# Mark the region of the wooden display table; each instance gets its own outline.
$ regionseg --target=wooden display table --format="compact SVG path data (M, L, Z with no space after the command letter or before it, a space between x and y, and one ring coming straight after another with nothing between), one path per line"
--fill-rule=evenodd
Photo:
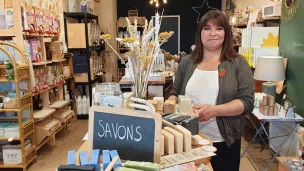
M297 157L278 157L276 158L279 163L279 169L277 170L282 171L290 171L290 170L284 163L285 160L293 160L294 159L298 160L301 158Z
M79 156L79 152L82 151L87 151L88 149L88 143L86 140L78 150L76 153L76 156ZM213 169L210 162L207 164L206 165L211 171L213 171ZM79 165L79 159L80 158L76 157L76 164ZM197 161L196 160L195 164L198 165L203 162ZM88 153L87 152L88 158L90 157Z
M149 94L156 94L157 97L164 97L166 99L165 95L165 91L166 87L165 88L166 82L166 80L163 76L163 79L158 81L148 81L148 88L147 93L148 91L148 96L149 98ZM132 87L133 85L131 81L126 81L120 80L120 82L119 83L121 88ZM159 92L162 92L162 96L159 95ZM155 89L154 88L157 88L157 90ZM150 87L150 92L149 90ZM153 90L152 89L153 86ZM159 90L160 89L162 90Z

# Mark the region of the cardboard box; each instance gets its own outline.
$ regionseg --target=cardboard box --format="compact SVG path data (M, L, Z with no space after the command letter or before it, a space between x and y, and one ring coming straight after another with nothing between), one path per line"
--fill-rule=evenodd
M67 27L68 43L68 48L86 48L86 40L85 27L84 23L68 23ZM88 24L88 31L89 45L87 46L92 46L91 36L91 32L90 27L91 29L91 24Z
M75 73L74 76L75 82L88 82L88 73Z
M63 46L62 42L56 41L51 43L50 44L51 51L53 48L55 49L57 54L57 60L62 59L64 54L62 53L63 51ZM56 60L56 59L52 59L52 60Z

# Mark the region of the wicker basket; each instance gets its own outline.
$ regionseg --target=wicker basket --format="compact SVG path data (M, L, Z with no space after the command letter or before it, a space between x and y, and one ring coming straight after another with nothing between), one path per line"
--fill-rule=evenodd
M0 79L4 79L6 75L6 70L4 65L0 65Z

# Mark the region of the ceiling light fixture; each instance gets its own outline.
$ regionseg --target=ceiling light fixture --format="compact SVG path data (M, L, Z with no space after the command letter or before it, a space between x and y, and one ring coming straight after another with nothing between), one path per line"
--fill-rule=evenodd
M158 8L160 4L159 1L160 0L150 0L150 3L152 6L155 2L155 7L157 7ZM163 0L163 4L166 4L168 0Z

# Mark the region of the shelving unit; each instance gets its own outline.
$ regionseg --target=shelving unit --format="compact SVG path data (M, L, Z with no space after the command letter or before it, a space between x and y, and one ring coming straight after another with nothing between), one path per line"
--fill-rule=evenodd
M37 144L37 125L43 120L52 119L52 115L58 110L53 108L54 112L49 108L50 104L50 100L49 91L57 88L58 100L64 100L64 83L53 84L48 85L34 94L32 91L32 86L36 86L30 81L32 78L31 71L52 66L56 66L59 68L56 72L58 80L61 78L65 81L70 95L70 99L74 99L74 95L73 95L75 88L74 82L72 57L68 54L63 54L61 46L55 47L55 41L58 41L60 35L50 35L46 33L42 34L23 32L21 8L25 6L24 1L20 0L13 1L7 0L12 4L14 23L14 27L7 29L0 29L0 39L11 40L20 47L22 55L24 55L24 49L26 49L24 40L33 39L38 39L41 43L41 62L31 62L31 59L24 57L27 61L27 65L17 67L17 73L24 73L26 70L26 74L16 76L18 81L24 80L28 80L29 88L28 86L29 93L19 97L18 102L21 108L17 109L0 109L0 112L17 112L19 116L7 117L0 117L0 122L9 121L17 121L17 119L20 126L20 138L14 138L14 140L20 140L22 149L22 164L18 165L5 165L0 160L0 170L3 168L22 168L26 171L26 166L37 159L36 152L39 149L47 142L53 143L55 141L55 137L57 133L68 128L67 124L61 126L47 138L43 140L44 143ZM68 100L67 105L63 107L68 109L70 104L73 116L69 119L69 125L75 122L77 118L76 104L74 100ZM33 112L33 100L37 95L41 96L43 109ZM47 58L47 51L46 46L50 45L55 48L58 56L51 59ZM22 113L26 109L30 109L30 119L26 122L21 120L21 124L20 123L19 113ZM32 138L32 148L28 151L24 153L24 138ZM66 77L63 77L63 66L69 66L70 70L70 75ZM0 78L0 82L14 82L17 80L6 80ZM4 137L0 137L0 141L2 140L7 141L8 138ZM29 101L32 103L23 105L23 103L27 102ZM52 12L59 14L59 10L55 12ZM45 114L45 117L38 116ZM62 0L58 0L60 4ZM61 5L58 6L59 9Z
M29 66L29 62L23 51L18 47L16 45L4 42L0 42L0 50L4 52L8 57L8 59L12 62L14 74L14 79L6 81L15 84L15 88L16 98L12 98L5 102L11 103L7 106L4 101L3 109L0 110L0 112L16 112L18 117L10 117L6 118L6 116L2 116L0 122L9 121L17 121L19 126L19 131L20 137L13 138L13 140L20 141L20 148L22 156L22 164L12 165L4 164L3 161L0 161L0 168L21 168L26 171L27 166L32 162L37 160L36 152L36 148L34 123L32 103L31 84L30 77L28 76L30 72ZM23 62L22 65L16 63L15 56L12 56L6 48L4 48L8 46L14 48L18 52L19 52ZM27 88L23 91L27 91L24 95L20 96L20 80L27 80ZM32 147L27 151L25 151L25 140L30 138ZM6 70L3 72L1 72L0 77L4 77L1 82L4 82L6 74ZM25 110L29 110L29 114L28 118L24 118L24 114ZM0 140L8 141L8 137L0 137Z
M76 73L82 74L86 74L87 78L82 81L77 80L75 83L76 86L82 86L82 95L86 95L86 86L90 87L89 88L90 105L92 105L92 97L91 99L92 91L92 85L97 82L102 82L101 77L102 79L101 75L96 76L92 79L92 66L91 62L92 58L91 59L91 54L94 50L100 53L104 49L104 45L102 46L90 46L89 39L89 30L88 25L90 21L95 20L95 22L98 26L98 16L93 15L89 13L76 12L72 13L64 13L64 24L65 36L68 46L69 47L68 36L68 27L67 18L71 18L76 19L79 23L83 23L84 25L85 43L85 48L68 48L68 51L74 53L82 53L82 55L86 57L85 62L84 60L85 66L84 72L78 72Z
M125 74L125 66L126 65L122 64L121 59L120 60L117 56L117 81L119 82ZM119 36L119 32L123 32L127 30L127 24L126 17L120 17L118 21L117 22L117 32ZM138 27L138 31L139 31L142 33L144 29L145 17L133 17L128 19L130 20L130 21L133 25L135 18L142 20L140 21L142 22L138 22L137 29ZM126 63L128 59L124 58L124 53L128 52L131 49L127 47L122 47L120 43L121 42L117 42L118 52L123 59L124 59ZM120 38L122 38L121 36Z

